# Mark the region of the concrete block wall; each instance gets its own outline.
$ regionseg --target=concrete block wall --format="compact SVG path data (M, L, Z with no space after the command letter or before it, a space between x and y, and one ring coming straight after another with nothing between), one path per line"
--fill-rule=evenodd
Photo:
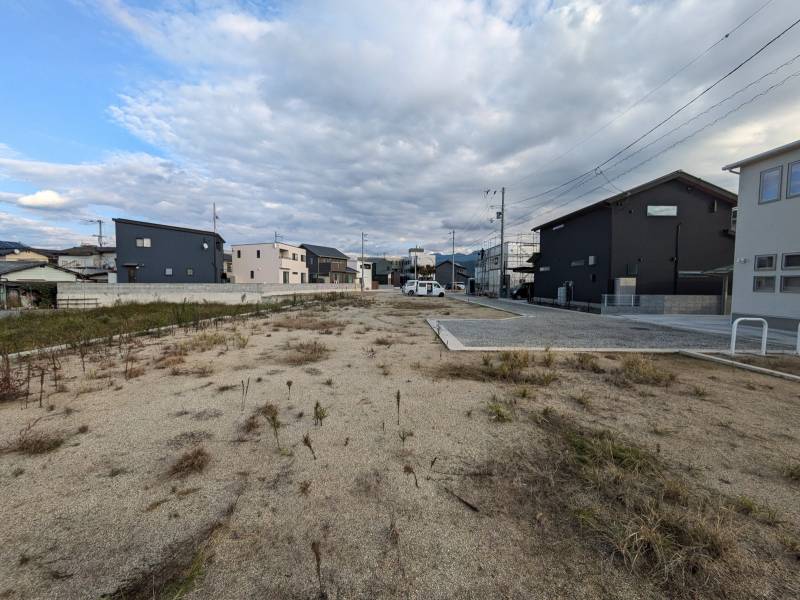
M145 284L113 283L75 283L58 283L57 299L60 304L75 306L110 306L118 303L185 302L211 302L229 304L250 304L274 301L286 296L332 292L353 292L361 289L354 284L201 284Z
M601 314L698 314L715 315L722 314L722 297L714 295L640 295L639 306L601 306Z

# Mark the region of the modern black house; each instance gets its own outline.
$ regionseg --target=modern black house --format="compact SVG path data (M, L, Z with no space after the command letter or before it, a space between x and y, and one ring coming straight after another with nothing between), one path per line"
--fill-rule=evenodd
M437 282L444 286L451 284L453 277L453 264L451 260L445 260L436 265L436 273L435 278ZM455 282L466 284L470 276L466 267L456 261L455 266Z
M536 261L534 292L535 297L559 299L559 288L573 301L600 303L604 294L700 294L719 295L721 280L702 275L706 271L730 266L734 259L734 233L732 229L732 213L737 204L736 194L679 170L533 228L540 233L541 249Z
M337 249L329 247L307 244L301 244L301 248L306 249L306 262L310 283L354 283L357 271L347 268L348 257Z
M117 283L221 283L224 268L223 249L224 239L215 232L123 219L114 219L116 229L117 259Z

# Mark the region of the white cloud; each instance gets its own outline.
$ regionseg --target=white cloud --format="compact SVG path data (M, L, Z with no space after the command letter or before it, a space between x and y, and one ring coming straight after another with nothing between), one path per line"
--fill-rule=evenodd
M45 209L62 208L68 204L69 200L57 192L52 190L41 190L32 194L19 197L17 201L19 205L29 208Z
M316 241L354 250L361 230L369 232L373 251L398 252L414 239L429 249L446 247L448 229L455 226L463 243L487 237L495 227L482 190L508 186L510 231L528 231L533 217L586 203L592 196L574 199L603 181L594 180L562 197L520 201L593 167L663 117L782 29L791 0L780 0L607 129L562 158L554 160L659 83L756 8L736 0L684 0L662 3L633 0L498 0L478 2L468 0L302 1L287 6L279 15L253 11L249 2L170 3L168 9L147 10L115 0L101 1L105 14L147 48L172 64L176 77L160 81L133 81L108 112L120 126L158 148L169 158L119 153L92 164L57 164L38 162L0 151L0 175L62 192L76 209L104 205L128 215L203 227L211 223L211 202L217 202L222 233L230 242L268 239L276 229L290 241ZM800 137L793 115L799 85L796 79L723 122L614 182L626 188L679 167L735 190L736 179L718 169L728 161ZM690 117L797 51L790 39L783 39L686 113ZM607 173L612 178L730 108L724 106ZM753 88L752 94L780 78L784 72Z

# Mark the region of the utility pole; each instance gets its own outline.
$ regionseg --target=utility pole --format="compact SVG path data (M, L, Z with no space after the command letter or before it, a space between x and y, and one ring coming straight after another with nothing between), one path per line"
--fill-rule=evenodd
M361 292L365 291L364 290L364 246L367 235L363 231L361 234L361 261L360 265L361 285Z
M455 252L455 229L448 233L450 233L452 237L452 243L451 266L452 271L451 275L451 291L455 291L455 262L454 258Z
M212 247L213 257L212 261L214 272L214 283L219 283L219 274L217 266L217 244L218 240L217 235L217 220L216 205L214 201L212 204L212 214L213 228L214 238L212 242Z
M98 247L103 247L103 241L104 237L102 229L103 220L98 218L99 219L83 219L84 222L93 223L97 223L99 230L98 234L91 236L97 238L97 243Z
M503 186L501 189L501 209L499 217L501 225L500 230L500 274L499 297L505 297L504 287L505 285L505 267L504 244L504 224L505 216L504 211L505 189Z

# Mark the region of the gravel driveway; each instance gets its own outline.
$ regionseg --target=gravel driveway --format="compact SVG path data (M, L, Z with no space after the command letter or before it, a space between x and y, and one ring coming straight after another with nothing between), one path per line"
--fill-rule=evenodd
M693 350L727 350L729 342L729 336L678 329L650 323L642 323L619 318L546 307L504 300L470 299L469 301L518 314L502 320L462 319L431 321L433 328L439 327L443 338L451 349L490 348L533 348L610 350L615 349L647 349L656 351ZM751 338L741 338L737 343L737 349L754 350L759 348L759 343ZM789 349L781 344L771 343L770 349Z

